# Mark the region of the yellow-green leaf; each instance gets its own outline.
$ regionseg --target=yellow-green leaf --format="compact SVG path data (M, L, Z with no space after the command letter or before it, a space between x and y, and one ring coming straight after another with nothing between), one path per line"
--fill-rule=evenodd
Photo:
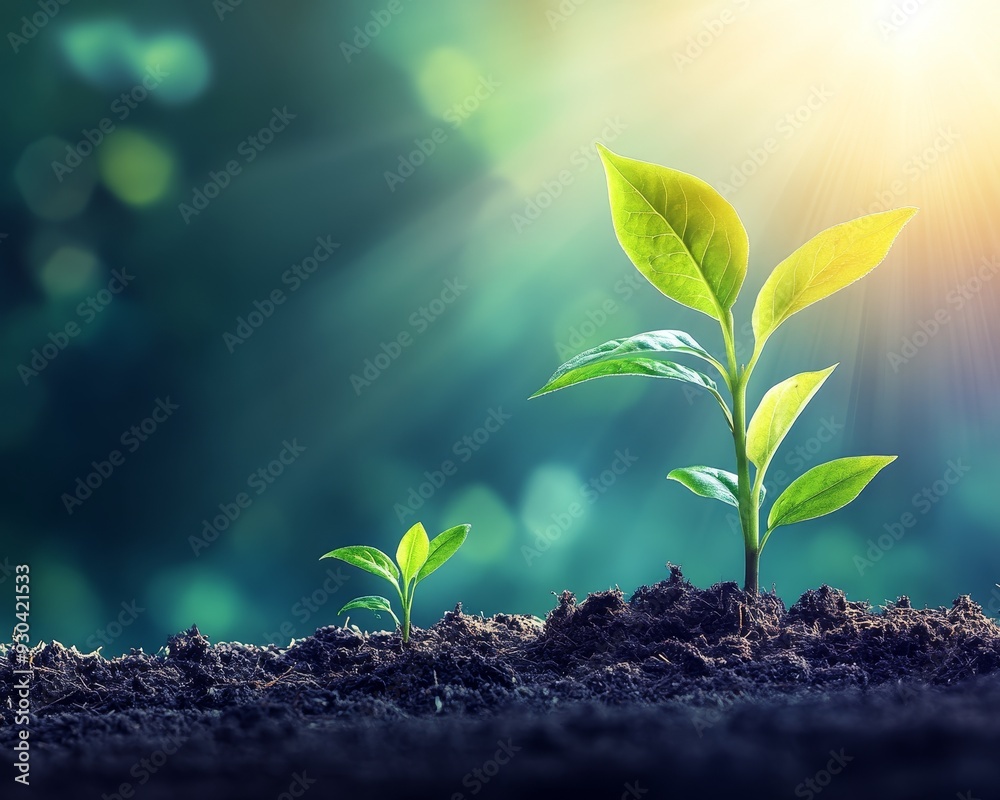
M865 276L883 261L897 236L919 209L908 207L865 216L830 228L817 235L777 266L766 281L757 298L753 313L752 322L758 348L789 317L812 304L827 297Z
M774 503L769 514L768 525L769 530L782 526L815 518L831 513L845 506L856 498L864 488L883 468L896 459L896 456L865 456L838 459L812 468L790 484Z
M749 425L747 435L747 454L751 462L760 470L766 470L775 452L797 418L837 365L824 370L799 374L776 385L765 394Z
M722 321L735 302L746 274L749 248L747 233L735 209L709 184L691 175L664 167L619 156L598 144L607 175L613 223L620 244L639 271L662 293L680 303Z
M465 541L471 528L470 524L462 524L446 530L430 541L427 559L417 575L418 583L436 570L444 563L453 556Z
M412 578L416 576L427 560L429 553L429 538L422 523L418 522L411 527L403 536L397 548L396 559L403 577L404 586L408 585Z

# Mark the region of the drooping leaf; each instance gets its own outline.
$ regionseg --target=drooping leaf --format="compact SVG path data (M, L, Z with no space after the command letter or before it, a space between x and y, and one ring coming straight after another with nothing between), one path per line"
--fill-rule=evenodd
M320 558L336 558L387 580L398 588L399 571L388 555L373 547L361 545L362 546L349 546L336 549L325 554Z
M639 271L662 293L680 303L723 322L736 300L747 271L749 246L746 231L735 209L712 187L698 178L676 170L619 156L599 144L598 149L605 167L614 227L620 244Z
M796 375L776 385L766 393L751 420L747 434L747 454L751 462L760 469L766 469L778 447L798 417L837 365L824 370Z
M416 576L427 560L429 551L429 539L423 524L418 522L411 527L401 538L397 551L396 558L402 573L404 585L408 584Z
M449 559L453 556L465 541L472 525L464 524L449 529L439 534L430 541L427 558L417 575L417 582L421 581L436 570Z
M342 614L349 610L360 609L370 610L377 613L382 612L388 613L395 618L394 612L392 611L390 601L382 596L363 596L354 599L347 603L337 614Z
M830 228L817 235L777 266L764 284L757 298L752 319L754 333L759 348L780 324L797 312L862 278L883 261L897 236L919 209L908 207L865 216Z
M678 380L693 384L712 391L717 391L717 386L713 380L707 376L676 363L638 356L624 356L591 362L569 369L564 365L557 370L545 385L531 397L536 397L596 378L622 375L641 376Z
M668 479L677 481L688 488L697 495L721 501L738 508L738 477L733 473L710 467L696 466L672 470L668 475Z
M666 330L643 333L629 337L612 340L585 351L565 362L553 375L550 382L577 368L601 361L633 354L650 354L680 352L696 356L714 365L724 372L720 364L688 334L682 331Z
M768 521L768 529L816 518L831 513L845 506L856 498L864 488L883 468L896 459L896 456L864 456L838 459L812 468L790 484L777 499L771 509Z
M738 508L739 502L738 476L730 472L712 467L697 466L672 470L667 478L678 482L690 489L695 494L704 497L718 500ZM761 487L760 501L762 502L766 492L765 488Z
M707 376L676 363L639 356L626 356L595 361L567 370L562 367L550 378L549 382L534 394L532 398L587 381L603 377L618 376L644 376L682 381L706 389L717 399L731 425L730 412L714 381Z

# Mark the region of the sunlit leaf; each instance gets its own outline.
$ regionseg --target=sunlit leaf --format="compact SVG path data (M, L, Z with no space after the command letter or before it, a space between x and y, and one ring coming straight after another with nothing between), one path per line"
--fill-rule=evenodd
M797 418L837 365L824 370L804 373L792 377L776 385L765 394L749 425L747 436L747 456L760 469L766 469L775 452Z
M908 207L862 217L830 228L817 235L777 266L764 284L756 300L752 320L754 333L759 347L781 323L797 312L862 278L883 261L897 236L919 209Z
M408 584L416 576L427 560L429 551L429 540L424 526L419 522L411 527L403 536L397 548L396 559L402 573L404 585Z
M707 183L686 173L616 155L602 145L598 147L607 175L613 223L620 244L639 271L662 293L680 303L722 321L736 300L747 271L749 245L745 229L733 206Z

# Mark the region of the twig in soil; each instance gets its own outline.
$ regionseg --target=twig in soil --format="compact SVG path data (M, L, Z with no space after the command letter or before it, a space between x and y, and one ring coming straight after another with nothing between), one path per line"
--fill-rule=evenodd
M268 683L260 687L262 689L267 689L273 686L282 680L286 677L292 672L293 672L293 668L290 667L286 672L274 679Z

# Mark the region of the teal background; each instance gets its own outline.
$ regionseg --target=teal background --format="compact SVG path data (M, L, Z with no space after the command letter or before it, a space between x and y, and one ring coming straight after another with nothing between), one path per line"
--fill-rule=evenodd
M3 92L0 189L0 559L32 566L32 637L117 653L159 647L168 635L195 622L215 640L280 641L344 620L335 612L354 595L385 591L376 579L346 567L333 579L317 556L337 546L369 542L392 553L402 531L420 519L432 534L463 521L474 525L466 547L418 590L415 622L426 626L460 600L467 612L546 614L559 590L633 589L665 577L668 560L699 585L742 578L742 543L727 509L664 480L673 467L702 463L732 468L731 443L713 401L668 382L616 378L527 402L564 357L610 338L679 327L719 354L722 340L712 320L664 298L636 274L614 239L595 139L624 154L683 169L729 190L751 239L751 267L736 314L743 323L771 267L817 231L884 203L923 208L885 264L868 279L789 321L771 341L756 375L750 398L795 372L842 364L793 429L775 463L791 479L815 463L850 454L894 453L900 456L853 505L835 515L776 532L764 555L761 580L787 601L825 582L877 604L907 593L916 604L946 604L963 593L999 611L997 285L978 273L998 252L988 208L995 207L996 49L983 34L996 12L940 11L883 41L891 4L761 3L506 3L373 3L244 3L229 10L209 2L67 4L31 38L16 39L35 3L5 9L0 19ZM115 129L60 182L51 165L106 117ZM62 497L116 449L124 460L70 515ZM36 376L18 369L69 322L81 330ZM178 407L131 453L121 439L167 398ZM241 343L223 338L277 289L285 300ZM115 102L152 68L169 73L123 120ZM207 547L191 541L243 491L251 502ZM240 171L197 215L181 208L234 160ZM135 277L98 315L77 309L107 285L115 269ZM916 523L866 566L857 560L907 512ZM271 482L247 484L293 440L305 449ZM306 280L287 272L313 253L319 236L340 245ZM245 142L285 108L293 117L263 150ZM13 579L0 568L0 591L13 615ZM952 460L969 469L955 484L942 483ZM351 621L371 630L386 622L356 611ZM722 30L687 64L702 31ZM369 24L377 33L365 47L355 28Z

